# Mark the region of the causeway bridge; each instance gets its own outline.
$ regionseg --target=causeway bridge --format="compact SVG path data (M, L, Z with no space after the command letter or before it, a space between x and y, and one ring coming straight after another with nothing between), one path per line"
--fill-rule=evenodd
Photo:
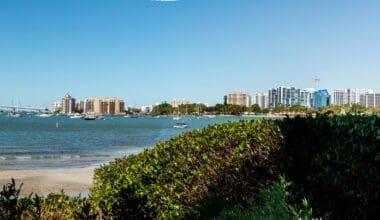
M42 108L30 107L28 107L12 106L0 105L0 110L7 111L17 111L34 112L43 112L50 111L46 108Z

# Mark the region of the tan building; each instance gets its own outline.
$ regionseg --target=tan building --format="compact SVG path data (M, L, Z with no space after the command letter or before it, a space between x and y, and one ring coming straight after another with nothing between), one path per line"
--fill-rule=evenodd
M61 103L61 113L64 114L70 114L75 112L75 98L74 98L68 94L67 94L62 98Z
M178 101L175 99L171 102L171 106L174 108L178 108L180 104L181 105L186 105L191 103L187 100L183 99L182 102Z
M228 94L227 101L228 104L239 105L249 107L251 104L251 97L248 93L244 92L233 92Z
M90 98L92 99L87 99L85 100L84 109L85 113L88 113L92 112L97 114L106 115L117 115L124 114L125 112L125 105L124 101L117 98Z

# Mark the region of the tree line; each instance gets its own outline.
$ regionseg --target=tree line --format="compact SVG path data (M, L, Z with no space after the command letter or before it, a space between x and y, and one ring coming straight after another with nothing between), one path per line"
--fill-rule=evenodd
M359 104L347 105L339 106L335 105L327 106L318 109L310 108L300 105L295 105L288 107L283 105L279 105L271 109L267 108L260 108L259 104L254 104L249 107L244 106L240 105L226 104L217 104L213 106L207 106L204 104L193 103L187 104L182 104L177 107L174 107L168 103L164 102L154 107L150 113L150 115L193 115L212 114L221 115L219 114L228 115L241 115L245 113L254 114L266 114L270 113L279 114L309 114L318 113L345 114L380 114L380 108L367 108Z

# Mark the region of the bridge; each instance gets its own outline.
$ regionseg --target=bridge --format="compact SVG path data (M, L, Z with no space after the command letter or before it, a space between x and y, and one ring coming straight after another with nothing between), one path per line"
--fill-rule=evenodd
M28 107L11 106L0 105L0 110L13 111L33 111L31 112L38 111L36 112L50 111L46 108L42 108Z

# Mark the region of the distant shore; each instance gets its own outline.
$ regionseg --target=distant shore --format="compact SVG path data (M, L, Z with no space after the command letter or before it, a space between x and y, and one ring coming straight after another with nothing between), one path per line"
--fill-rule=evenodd
M50 193L59 193L63 189L66 194L71 195L87 195L92 185L92 181L93 173L95 167L90 167L86 168L60 169L48 169L26 170L0 170L0 187L10 182L11 178L14 178L18 187L22 183L24 183L21 192L22 195L28 195L33 192L39 195L47 195Z

